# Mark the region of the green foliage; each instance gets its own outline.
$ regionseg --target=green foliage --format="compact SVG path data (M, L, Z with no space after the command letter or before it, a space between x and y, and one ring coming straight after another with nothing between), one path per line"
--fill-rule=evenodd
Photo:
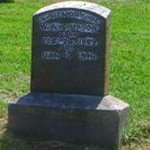
M103 0L99 1L91 0L91 2L95 2L105 6L112 10L112 19L111 42L110 76L110 84L111 94L129 103L130 105L130 110L129 123L124 135L123 142L128 143L132 141L138 141L140 137L148 137L150 134L150 113L149 109L150 103L150 79L149 81L150 73L150 16L149 18L150 10L150 0L125 0L119 1L115 0L111 1ZM0 113L2 114L0 117L5 118L7 106L6 102L10 101L23 94L29 92L30 76L31 52L31 43L32 21L32 16L35 11L42 7L56 1L48 0L41 0L43 1L35 0L16 0L16 3L1 3L0 6L0 51ZM0 143L9 137L4 136L4 138L1 138ZM23 149L22 147L17 149Z

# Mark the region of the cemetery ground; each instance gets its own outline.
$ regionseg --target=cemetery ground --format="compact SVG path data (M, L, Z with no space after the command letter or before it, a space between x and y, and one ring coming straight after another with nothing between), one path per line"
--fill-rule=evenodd
M97 1L92 0L91 2L96 2L109 8L112 10L111 52L110 63L110 94L123 100L130 104L130 117L126 129L123 134L123 138L122 142L123 146L123 150L150 150L150 110L149 112L150 104L150 32L150 0L124 0L120 1L114 0L109 2L105 0ZM16 0L15 3L0 3L0 150L45 150L49 148L50 144L48 141L39 143L26 141L14 138L9 134L7 132L7 103L24 94L29 92L30 80L31 49L31 40L32 16L38 9L48 4L56 2L57 1L39 0Z

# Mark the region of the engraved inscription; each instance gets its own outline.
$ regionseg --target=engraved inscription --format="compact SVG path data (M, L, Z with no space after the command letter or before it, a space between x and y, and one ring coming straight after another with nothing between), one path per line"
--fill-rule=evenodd
M96 17L93 15L83 11L77 10L69 10L65 9L67 10L57 10L49 12L47 12L47 13L40 16L39 19L39 23L43 22L47 22L47 21L56 19L65 18L69 18L81 20L88 22L90 22L96 24L100 24L100 20Z
M93 47L98 45L98 41L95 39L91 37L81 38L70 38L64 37L66 38L60 37L42 37L42 42L47 45L51 45L55 46L60 45L67 45L82 46L92 46L90 47L94 46Z
M97 54L94 52L92 52L80 51L78 54L79 59L82 61L88 61L86 60L91 61L99 59L98 58Z
M50 13L48 12L39 16L38 18L40 33L41 31L42 35L40 38L40 43L45 47L46 47L43 51L41 48L41 58L44 60L54 61L65 60L70 60L74 59L79 60L84 62L87 61L94 61L98 60L99 56L98 55L98 51L97 51L100 44L99 38L96 38L99 36L100 28L100 23L99 19L95 16L87 12L76 10L69 10L65 9L67 10L57 10L53 11Z
M96 24L91 24L85 23L87 24L83 23L85 24L77 23L69 23L65 24L59 23L41 23L40 26L41 31L49 31L54 32L65 31L84 32L91 33L95 33L99 31L99 26L94 25Z
M60 60L61 58L62 57L68 60L72 59L72 58L76 56L69 54L69 51L63 52L65 53L60 53L52 51L44 51L42 55L43 59L50 60ZM90 61L97 60L98 58L97 54L95 52L91 52L82 51L78 52L77 58L82 61ZM63 55L60 55L61 54Z
M59 53L58 52L48 51L44 51L42 55L42 58L48 60L60 60L60 56L61 57Z

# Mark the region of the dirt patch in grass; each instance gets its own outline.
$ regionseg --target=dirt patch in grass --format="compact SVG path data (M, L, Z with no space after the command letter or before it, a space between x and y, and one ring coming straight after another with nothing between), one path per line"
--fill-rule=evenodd
M138 143L132 143L128 145L123 146L122 150L150 150L150 139L143 138L141 139L140 140Z

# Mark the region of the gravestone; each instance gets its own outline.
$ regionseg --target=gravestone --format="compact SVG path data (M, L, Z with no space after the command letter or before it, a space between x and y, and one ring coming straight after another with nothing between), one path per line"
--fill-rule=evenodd
M68 3L61 3L58 5L49 6L44 8L40 10L34 15L33 20L33 33L32 56L32 67L31 90L33 92L51 92L71 94L99 95L103 96L108 94L108 66L109 56L108 58L109 50L109 33L108 29L105 29L109 26L110 14L110 10L103 7L99 10L99 6L81 3L74 3L70 2Z
M32 63L31 86L31 93L24 96L9 104L8 113L8 129L15 135L25 138L30 138L40 140L47 140L61 142L89 148L94 147L103 150L118 150L120 142L121 134L122 129L127 121L128 108L128 104L125 103L112 96L108 95L109 62L110 28L110 18L111 10L93 3L83 2L61 2L40 9L33 17L32 51Z

